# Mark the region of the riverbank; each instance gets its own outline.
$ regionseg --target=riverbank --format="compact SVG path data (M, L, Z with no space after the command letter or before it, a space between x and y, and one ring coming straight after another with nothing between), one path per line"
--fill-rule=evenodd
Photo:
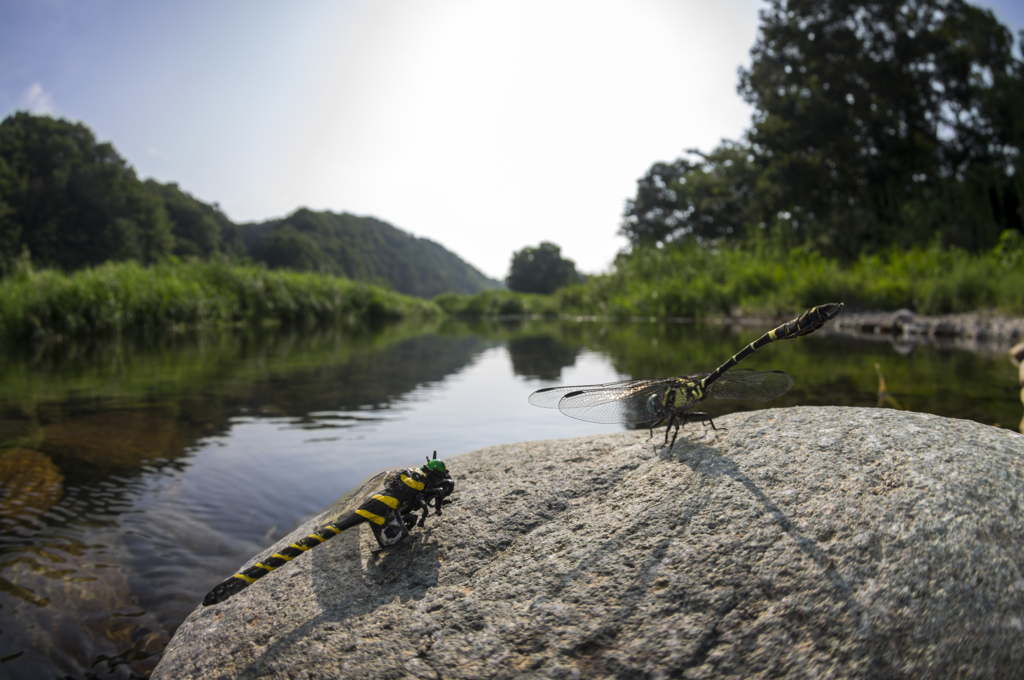
M853 311L846 307L840 315L826 325L825 332L839 332L862 338L868 337L912 344L933 344L943 347L958 347L969 350L1004 349L1024 340L1024 316L1013 316L994 310L934 315L918 314L908 309ZM738 307L729 314L694 317L622 316L558 313L557 296L520 295L506 291L494 291L471 296L445 296L437 301L450 316L505 320L549 318L583 322L684 323L704 323L743 326L762 326L766 329L790 319L803 310L794 309L783 314L752 313ZM840 301L825 298L812 301L818 303Z
M1007 232L997 248L977 253L932 245L863 256L852 262L839 262L803 248L780 251L723 246L712 247L686 242L658 248L640 248L618 255L611 271L545 295L528 295L505 291L489 291L471 296L441 295L435 300L450 315L471 317L554 316L595 320L752 323L766 324L791 318L813 304L842 301L846 306L842 315L829 326L853 333L894 337L903 342L930 341L978 346L1009 346L1024 338L1024 241L1014 232Z
M941 344L948 342L963 345L1009 347L1024 339L1024 318L1007 316L992 312L980 312L929 316L917 314L905 308L892 312L879 311L843 314L832 322L835 330L860 334L887 335L899 340L912 342L931 341Z
M860 338L870 337L905 344L932 344L942 347L954 347L970 350L1000 350L1008 348L1024 340L1024 317L1011 317L993 310L957 314L929 315L918 314L908 309L852 312L846 309L828 324L822 332L841 333ZM709 322L746 326L757 325L766 326L786 320L782 317L754 315L739 313L737 316L705 320Z

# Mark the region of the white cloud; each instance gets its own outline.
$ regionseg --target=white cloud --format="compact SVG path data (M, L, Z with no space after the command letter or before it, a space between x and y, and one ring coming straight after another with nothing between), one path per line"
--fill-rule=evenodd
M53 105L51 93L45 91L40 83L37 82L32 84L24 94L22 98L22 104L33 113L40 114L53 114Z

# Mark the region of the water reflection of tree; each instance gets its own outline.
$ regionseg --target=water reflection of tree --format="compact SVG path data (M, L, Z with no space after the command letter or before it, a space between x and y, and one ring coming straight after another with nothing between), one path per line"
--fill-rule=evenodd
M520 337L511 339L507 344L514 375L545 380L556 380L561 377L562 369L574 365L580 350L580 345L569 346L550 335Z
M234 416L263 414L301 418L312 412L374 409L385 406L420 386L439 381L469 364L478 353L501 342L469 333L441 337L430 328L398 326L375 328L341 328L295 331L240 332L193 336L172 336L149 342L116 339L106 343L69 344L60 351L6 355L0 362L0 448L16 446L48 453L69 477L83 483L111 474L132 475L148 460L178 458L202 438L227 432Z
M262 412L299 417L318 411L342 411L382 407L423 385L438 382L469 364L475 356L492 344L474 335L454 338L429 334L403 340L385 350L356 354L343 363L277 376L251 383L246 391L223 396L229 411L244 407L250 412Z

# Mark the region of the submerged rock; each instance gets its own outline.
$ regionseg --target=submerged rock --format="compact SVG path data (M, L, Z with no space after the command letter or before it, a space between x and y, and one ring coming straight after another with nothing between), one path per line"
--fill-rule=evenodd
M180 456L192 440L168 414L142 409L123 409L106 411L77 416L47 425L43 430L44 435L40 448L47 453L77 460L81 463L102 469L117 468L134 469L146 462L160 458L172 459Z
M48 456L41 452L27 449L0 449L0 527L5 532L10 531L14 525L22 525L38 530L37 518L46 512L62 498L64 491L64 478L59 469Z
M14 624L2 630L8 653L18 651L6 661L13 662L0 677L29 678L135 678L155 665L155 659L149 659L165 645L170 633L158 616L139 606L136 590L131 569L107 556L128 553L123 543L131 539L113 527L77 526L78 540L71 538L71 532L39 533L31 543L7 554L16 556L0 564L0 589L6 622Z
M446 460L457 483L454 503L396 549L375 555L369 530L347 532L260 580L222 605L196 609L176 632L152 678L414 678L821 676L860 677L1012 676L1024 662L1024 436L980 424L922 414L863 408L814 407L738 413L715 419L718 431L688 425L672 452L655 450L646 431L498 446Z

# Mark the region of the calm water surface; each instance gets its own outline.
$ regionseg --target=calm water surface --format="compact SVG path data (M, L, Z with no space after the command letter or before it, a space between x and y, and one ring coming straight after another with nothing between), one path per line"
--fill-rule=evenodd
M145 678L175 629L209 589L308 516L321 510L367 475L385 466L417 464L436 449L441 459L500 443L611 432L622 427L580 422L527 405L526 396L539 387L681 374L711 369L766 329L713 326L538 321L314 331L242 333L61 346L21 354L9 352L0 362L0 676L7 678ZM990 355L932 347L900 348L886 342L862 341L822 333L767 347L742 363L750 368L787 370L797 381L790 393L762 408L801 404L878 405L878 364L899 407L1016 428L1022 417L1015 370L1002 351ZM712 416L762 405L723 401L707 403Z

